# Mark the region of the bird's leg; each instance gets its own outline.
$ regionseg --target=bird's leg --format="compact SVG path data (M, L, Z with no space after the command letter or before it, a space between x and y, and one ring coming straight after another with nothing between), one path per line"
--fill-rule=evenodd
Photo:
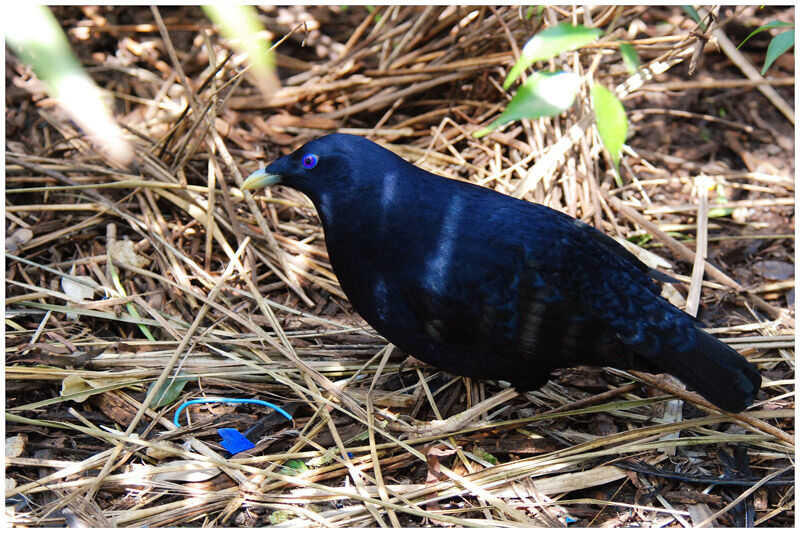
M410 424L397 421L391 422L386 426L390 430L409 434L416 437L440 435L457 431L465 427L476 418L501 404L519 395L513 387L508 387L496 395L483 401L468 409L445 420L427 421L415 421Z

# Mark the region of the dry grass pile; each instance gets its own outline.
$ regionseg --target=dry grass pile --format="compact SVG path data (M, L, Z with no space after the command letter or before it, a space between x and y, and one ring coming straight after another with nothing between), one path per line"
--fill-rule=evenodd
M375 8L264 8L261 18L275 39L282 88L267 100L240 74L244 66L195 7L162 8L160 22L147 7L54 8L87 71L115 100L115 113L137 155L125 168L104 159L46 97L42 84L7 54L6 224L6 435L20 451L7 456L7 520L14 525L88 524L144 527L190 525L644 525L792 525L794 433L793 126L775 104L792 95L793 69L779 63L769 74L768 97L712 41L694 79L685 74L699 43L679 8L611 7L556 9L379 6ZM453 377L416 364L389 347L351 310L329 266L321 229L308 199L288 189L241 193L242 174L332 129L368 136L432 172L471 181L553 207L630 241L670 262L673 275L686 282L671 298L696 309L716 334L759 366L765 385L751 411L736 417L718 413L669 380L605 369L564 369L539 391L522 396L503 394L496 407L446 434L395 430L404 421L445 419L499 393L501 385ZM631 124L619 187L592 125L588 93L560 118L517 122L478 140L470 135L496 118L508 100L499 85L527 39L539 28L564 21L591 23L634 46L644 64L666 70L652 79L631 79L611 38L566 55L562 66L623 90ZM292 424L262 408L220 405L191 406L176 427L171 420L180 402L199 397L259 398L282 406L295 415ZM257 448L230 458L219 445L217 427L247 429ZM736 8L725 16L754 17L753 8ZM707 247L709 261L695 259L695 247Z

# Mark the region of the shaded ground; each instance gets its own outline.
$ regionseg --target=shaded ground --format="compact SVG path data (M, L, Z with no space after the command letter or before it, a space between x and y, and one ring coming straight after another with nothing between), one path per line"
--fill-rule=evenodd
M688 72L693 43L682 41L695 26L678 7L592 8L591 19L608 34L633 42L643 64L668 54L684 59L624 99L631 127L619 187L592 129L585 130L540 181L530 172L589 110L585 93L575 109L556 119L516 122L478 141L469 134L495 119L507 98L500 86L520 47L542 25L586 16L550 8L528 19L520 8L334 8L262 8L260 17L275 41L295 30L276 50L282 89L268 102L246 78L225 86L241 68L198 7L159 8L189 87L183 86L149 8L53 8L82 63L99 85L114 95L114 112L138 152L133 165L120 169L101 157L47 97L40 82L8 52L6 58L6 437L20 438L21 455L7 459L9 523L21 525L106 524L141 527L188 525L496 525L695 526L708 520L719 525L788 527L793 523L794 345L794 126L711 40L693 77ZM684 401L682 413L668 410L665 394L625 372L597 368L563 369L539 392L514 398L450 437L403 435L357 413L385 412L425 420L451 416L502 390L501 386L446 376L393 350L379 371L385 342L354 314L330 270L319 223L306 197L289 190L268 191L251 200L240 192L241 175L323 133L340 128L366 135L429 170L509 192L526 187L525 198L560 209L670 260L668 271L684 282L670 298L686 302L697 236L697 176L711 176L708 259L723 275L706 274L698 316L758 367L766 384L747 417L738 421ZM596 79L611 88L629 79L616 47L607 40L571 56L566 65L585 70L597 60ZM724 33L736 44L768 20L794 21L794 9L740 7L720 13ZM171 424L176 406L186 399L216 396L258 398L282 405L296 417L292 425L258 407L193 406L177 431ZM780 97L794 108L794 56L789 52L766 73ZM154 404L133 424L150 387L166 369L167 383L178 373L187 380L163 406ZM219 445L218 426L248 430L257 447L230 460ZM743 47L744 57L760 70L771 32L762 32ZM68 288L70 276L86 276L97 290L81 302ZM114 448L128 428L135 438L121 453ZM194 95L212 119L190 110L189 93ZM235 252L242 249L243 265L225 272ZM212 78L208 46L223 66ZM226 470L213 477L196 472L216 466Z

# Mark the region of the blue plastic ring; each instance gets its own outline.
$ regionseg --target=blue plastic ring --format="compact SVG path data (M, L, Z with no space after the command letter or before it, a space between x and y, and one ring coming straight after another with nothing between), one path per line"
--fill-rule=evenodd
M261 405L275 410L288 420L292 421L292 416L287 412L278 406L262 400L252 399L244 399L217 397L218 398L211 397L186 401L176 410L173 421L176 427L181 427L179 423L179 415L188 405L211 403L238 404L252 404Z

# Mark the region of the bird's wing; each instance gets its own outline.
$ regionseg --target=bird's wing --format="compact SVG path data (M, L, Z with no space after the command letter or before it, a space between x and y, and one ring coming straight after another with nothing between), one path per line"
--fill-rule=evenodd
M427 277L418 273L408 278L402 297L405 305L422 325L427 334L443 353L458 352L491 365L524 365L525 369L540 368L544 373L556 368L585 364L647 370L657 368L663 341L676 346L687 340L685 330L692 319L659 298L660 288L652 281L659 276L619 244L581 222L542 206L504 203L494 208L484 224L469 222L457 231L446 273L436 279L444 281L433 288L422 281Z
M584 234L591 239L604 250L613 254L628 264L636 268L653 279L663 282L670 283L679 283L678 280L658 270L649 267L623 246L609 236L576 219L575 223Z
M506 248L502 255L486 254L486 261L453 271L446 291L434 293L423 285L408 283L403 299L428 333L445 350L471 355L470 360L480 361L486 366L481 372L488 377L503 377L522 390L539 387L553 369L586 364L631 368L633 354L626 350L613 331L581 302L581 296L574 291L576 269L554 261L547 264L539 258L532 258L523 246Z

